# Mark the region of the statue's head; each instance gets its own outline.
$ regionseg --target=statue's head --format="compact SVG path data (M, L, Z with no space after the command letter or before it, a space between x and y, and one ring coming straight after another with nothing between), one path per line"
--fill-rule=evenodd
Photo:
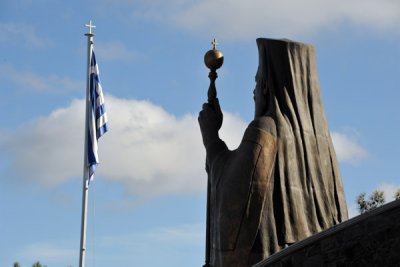
M315 51L314 46L293 41L286 39L276 39L258 38L257 43L259 55L259 63L256 75L256 86L254 91L255 107L255 117L263 116L268 114L272 115L279 109L283 112L299 108L297 104L306 100L309 90L315 91L314 88L309 86L316 79ZM316 93L310 91L311 94ZM317 89L319 96L319 89Z
M273 89L271 86L271 82L276 78L272 77L274 72L275 74L277 69L270 65L271 58L269 55L273 49L274 53L276 53L286 45L284 40L279 40L263 38L258 38L257 43L259 54L259 63L255 77L256 86L253 92L255 104L255 117L265 116L273 111Z

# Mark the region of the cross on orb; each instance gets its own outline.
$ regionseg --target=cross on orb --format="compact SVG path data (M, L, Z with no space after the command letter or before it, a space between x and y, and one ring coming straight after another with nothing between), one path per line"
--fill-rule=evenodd
M214 38L212 43L213 45L213 50L216 50L217 49L217 45L219 44L217 40Z
M89 34L92 34L92 28L96 28L96 27L93 23L92 25L92 21L90 19L89 24L84 25L89 28Z

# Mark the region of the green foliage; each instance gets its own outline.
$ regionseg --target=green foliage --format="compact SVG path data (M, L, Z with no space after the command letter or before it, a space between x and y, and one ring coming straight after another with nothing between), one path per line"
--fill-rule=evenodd
M394 197L396 200L400 200L400 189L398 189L395 193Z
M379 190L375 190L371 195L369 201L371 209L377 208L385 203L385 199L384 192Z
M365 197L366 193L361 193L357 198L357 202L359 211L361 214L369 210L369 206L366 200L365 201Z
M360 194L357 199L358 208L361 214L383 205L385 203L385 199L384 192L379 190L375 190L370 196L368 200L365 199L366 195L365 193Z
M45 265L43 265L39 262L41 261L39 261L35 262L32 266L33 267L48 267ZM13 265L13 267L21 267L20 263L18 262L14 262Z

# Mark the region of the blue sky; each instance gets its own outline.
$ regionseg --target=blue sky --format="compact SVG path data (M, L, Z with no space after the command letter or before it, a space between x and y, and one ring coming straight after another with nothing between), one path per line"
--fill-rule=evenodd
M99 140L100 165L89 193L88 251L87 266L202 266L204 259L205 183L204 159L205 155L197 122L197 115L206 97L208 85L208 71L203 63L203 54L211 48L211 41L215 37L220 41L219 49L224 53L225 63L218 73L217 88L224 115L224 123L221 135L232 149L237 146L244 130L253 117L252 93L258 60L255 39L259 37L287 38L315 45L321 89L330 128L339 160L349 209L352 216L356 214L355 199L358 194L379 188L385 191L389 202L395 189L400 187L398 170L400 143L397 135L400 130L399 102L400 66L400 2L393 0L284 1L188 0L101 0L93 1L1 0L0 8L0 110L3 115L0 131L0 267L7 267L17 260L25 267L38 260L50 267L78 266L82 184L83 133L86 62L86 23L91 19L96 26L95 49L109 117L110 131Z

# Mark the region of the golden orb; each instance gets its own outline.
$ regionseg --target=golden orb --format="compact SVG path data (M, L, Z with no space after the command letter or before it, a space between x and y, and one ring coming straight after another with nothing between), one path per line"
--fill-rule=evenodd
M207 67L211 70L216 70L222 66L223 64L224 58L222 52L218 50L214 49L212 49L207 52L204 57L204 62Z

